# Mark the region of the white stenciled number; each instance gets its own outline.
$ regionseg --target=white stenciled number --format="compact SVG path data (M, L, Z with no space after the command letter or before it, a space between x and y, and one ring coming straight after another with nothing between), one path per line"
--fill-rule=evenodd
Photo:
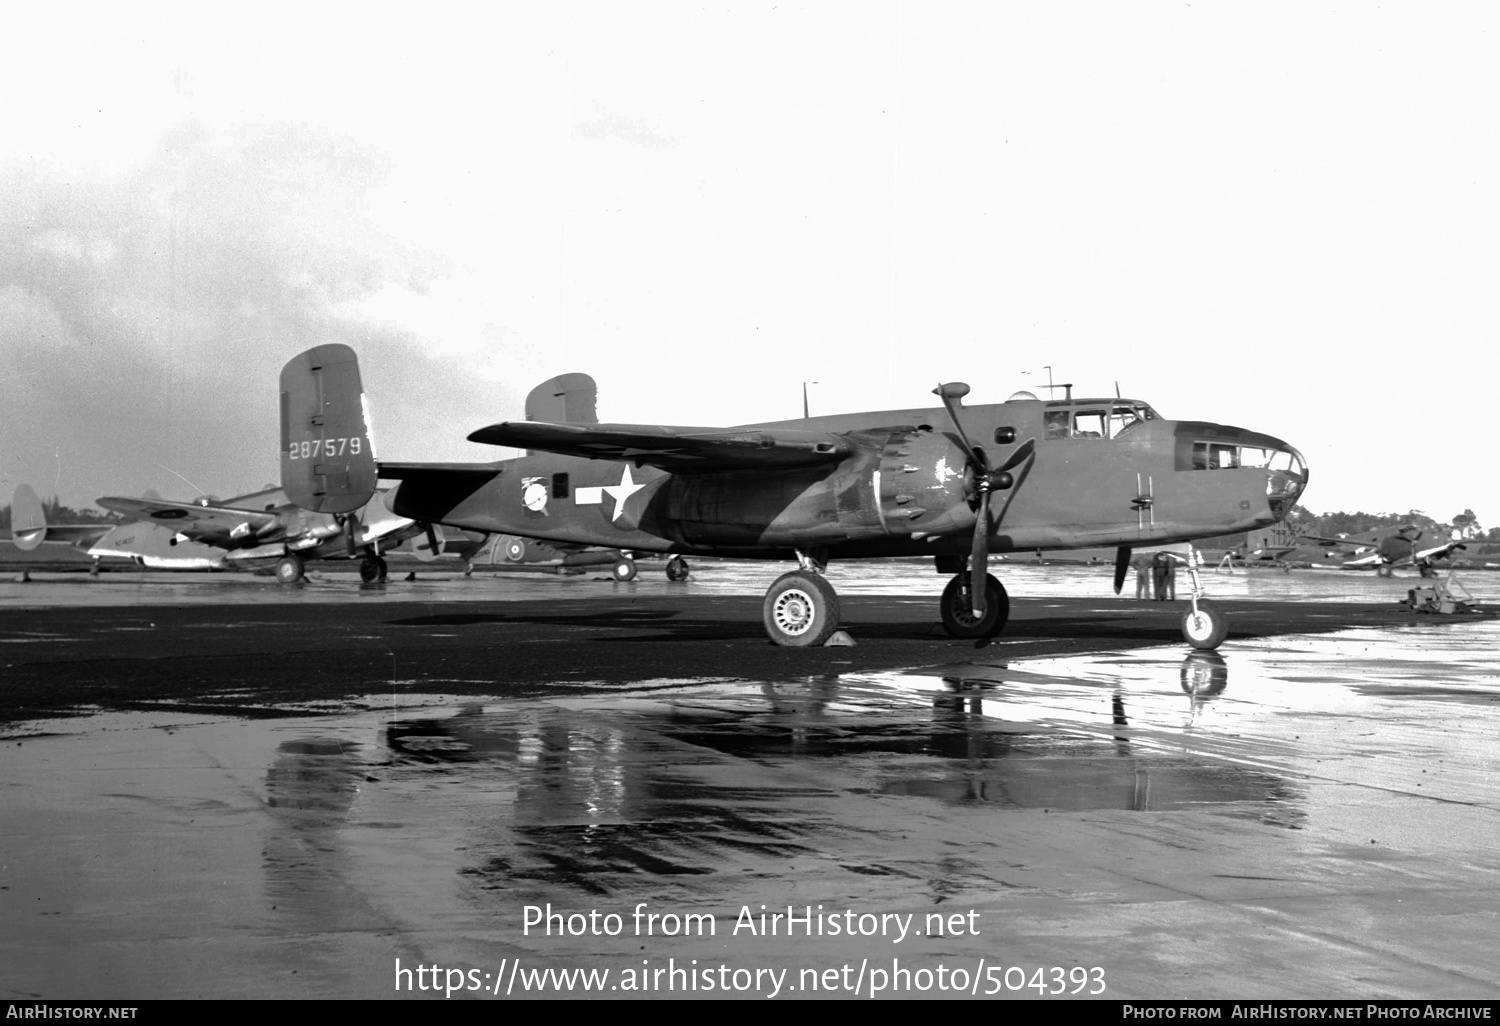
M362 450L363 438L356 436L336 438L304 440L300 442L294 441L289 443L287 454L288 458L294 460L350 454L360 454Z

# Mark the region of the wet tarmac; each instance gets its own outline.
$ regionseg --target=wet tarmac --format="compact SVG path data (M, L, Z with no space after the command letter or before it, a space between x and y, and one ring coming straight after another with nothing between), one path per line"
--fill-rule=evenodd
M309 997L498 997L568 992L557 971L609 973L567 983L605 996L1036 995L1042 990L1120 998L1493 998L1500 994L1500 748L1500 623L1489 616L1419 617L1393 605L1415 579L1242 573L1223 602L1235 627L1220 653L1190 653L1175 633L1182 606L1116 599L1095 572L1007 569L1017 619L995 644L978 646L932 633L935 575L838 581L855 647L791 653L764 642L755 594L768 570L751 566L677 585L578 578L423 580L364 591L337 573L289 591L257 577L139 575L140 581L0 585L0 981L6 998ZM94 603L113 585L169 599Z

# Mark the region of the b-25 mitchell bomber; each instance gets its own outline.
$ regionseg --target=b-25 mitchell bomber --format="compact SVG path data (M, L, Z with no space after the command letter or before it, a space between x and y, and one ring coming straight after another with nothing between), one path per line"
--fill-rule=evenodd
M1116 591L1128 570L1131 548L1251 530L1284 519L1308 483L1301 454L1278 438L1233 427L1161 418L1147 403L1120 398L1040 400L1025 394L998 404L962 407L969 386L953 382L936 388L942 407L841 415L722 428L537 421L505 422L478 429L468 440L526 449L526 456L489 463L378 463L369 443L357 357L345 344L327 344L298 355L282 369L281 384L282 485L294 503L325 514L342 515L367 503L382 478L400 482L387 501L394 515L472 530L612 548L799 562L799 568L777 578L765 595L762 620L773 643L792 646L822 645L839 626L839 598L821 573L830 561L882 556L931 555L938 573L951 575L938 608L950 635L977 638L996 635L1008 620L1009 599L1001 583L987 572L990 553L1103 546L1116 547ZM1215 648L1228 632L1223 613L1195 592L1182 629L1194 647Z

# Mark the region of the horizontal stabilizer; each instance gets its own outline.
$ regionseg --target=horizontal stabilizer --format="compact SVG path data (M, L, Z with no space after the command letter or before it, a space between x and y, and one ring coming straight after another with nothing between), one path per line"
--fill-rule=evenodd
M288 361L281 373L281 458L282 484L290 500L298 506L324 513L350 513L365 505L374 495L378 475L367 421L356 353L349 346L329 343L309 350Z
M477 430L467 437L471 441L594 459L631 462L680 473L788 469L837 462L855 451L850 440L831 433L781 428L720 429L613 424L582 425L533 422L505 422Z
M63 542L82 546L92 544L107 534L115 524L49 525L46 521L43 505L33 489L25 483L20 483L15 490L11 506L11 520L12 542L23 551L33 551L45 542Z

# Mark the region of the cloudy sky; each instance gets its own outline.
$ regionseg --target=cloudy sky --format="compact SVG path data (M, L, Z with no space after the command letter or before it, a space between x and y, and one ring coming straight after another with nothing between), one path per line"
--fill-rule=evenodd
M1168 417L1217 420L1276 434L1302 449L1312 467L1311 510L1424 511L1442 520L1470 506L1486 526L1500 524L1500 479L1492 453L1500 260L1500 6L1492 3L652 3L381 3L28 5L9 12L0 128L0 502L20 480L76 506L105 494L234 495L277 478L276 377L283 362L310 344L343 340L359 350L382 457L397 460L485 460L509 454L462 440L473 428L516 417L529 387L560 371L591 372L606 421L717 425L798 416L805 380L815 413L925 406L937 380L968 380L979 403L1054 380L1145 399Z

